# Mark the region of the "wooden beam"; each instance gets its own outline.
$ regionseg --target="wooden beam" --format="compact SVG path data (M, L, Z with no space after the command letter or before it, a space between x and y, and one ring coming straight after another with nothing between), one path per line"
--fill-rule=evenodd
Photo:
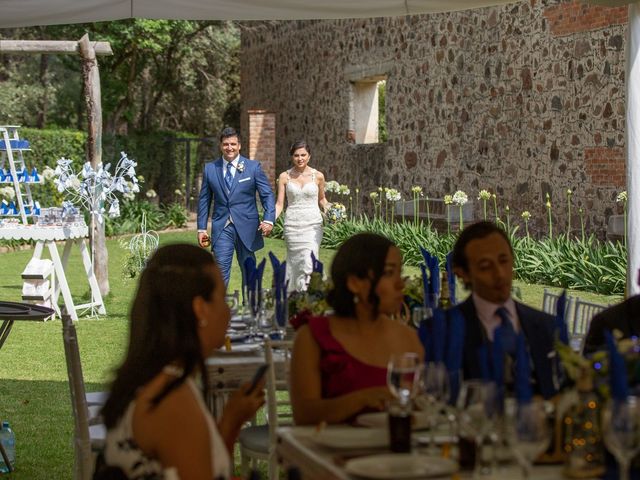
M7 54L76 54L80 53L79 43L75 41L23 40L0 40L0 53ZM90 42L96 55L114 55L109 42Z
M85 101L87 106L88 120L87 158L94 170L97 170L97 166L102 163L102 121L101 98L100 77L96 53L92 47L88 34L85 34L78 43L82 59ZM104 222L97 222L94 215L92 215L91 228L91 241L93 257L93 267L101 294L106 297L110 289L108 275L108 254L105 237Z

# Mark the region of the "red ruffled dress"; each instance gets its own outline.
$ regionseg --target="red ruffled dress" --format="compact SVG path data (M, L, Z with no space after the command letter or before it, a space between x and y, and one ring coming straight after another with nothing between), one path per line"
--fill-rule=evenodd
M312 334L319 346L321 351L320 365L322 384L322 398L335 398L359 390L374 387L386 386L386 368L366 364L349 354L333 335L330 330L329 318L324 316L309 317L308 324Z

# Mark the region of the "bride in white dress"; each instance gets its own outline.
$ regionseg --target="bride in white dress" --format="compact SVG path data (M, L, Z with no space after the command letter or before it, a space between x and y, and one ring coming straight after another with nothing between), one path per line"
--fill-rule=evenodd
M297 141L292 146L289 153L292 161L292 168L280 174L278 181L278 193L276 205L276 219L285 208L285 196L287 204L284 225L284 233L287 251L287 277L289 281L289 291L299 291L306 290L312 268L311 252L318 258L320 245L323 233L323 221L320 208L327 209L330 205L325 196L324 188L325 180L322 173L308 166L311 157L309 145L304 141Z

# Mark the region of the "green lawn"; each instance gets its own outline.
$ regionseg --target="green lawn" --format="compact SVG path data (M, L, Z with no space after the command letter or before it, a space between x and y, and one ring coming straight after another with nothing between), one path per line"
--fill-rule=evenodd
M9 420L16 434L18 471L5 478L30 480L72 477L73 457L72 441L73 424L61 332L61 322L57 320L45 323L16 323L5 345L0 351L0 420ZM108 315L100 318L81 318L76 326L78 333L87 390L103 389L109 380L113 369L121 360L128 332L127 319L128 306L136 285L135 281L121 278L121 267L125 252L117 240L108 240L111 293L105 300ZM0 254L0 300L20 301L22 283L20 275L32 254L31 250ZM77 300L87 299L89 295L79 253L74 249L68 268L68 278L71 290ZM521 287L524 301L536 307L541 307L543 286L516 283ZM195 242L195 231L161 233L161 244L180 242ZM259 259L271 250L282 260L285 256L284 241L267 239L265 248L259 252ZM618 299L578 292L578 296L601 303L609 303ZM235 264L229 290L240 289L240 272ZM320 256L328 267L333 256L333 251L322 250ZM270 283L271 269L266 268L265 283ZM418 269L410 267L405 274L416 274Z

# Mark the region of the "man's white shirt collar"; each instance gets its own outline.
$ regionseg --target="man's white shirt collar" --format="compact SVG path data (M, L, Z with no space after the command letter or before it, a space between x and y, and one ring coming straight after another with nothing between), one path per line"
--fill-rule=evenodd
M500 325L501 320L495 313L499 307L503 307L508 311L510 319L516 332L520 332L519 320L514 300L510 298L502 304L495 304L484 299L472 292L472 300L474 304L478 318L485 329L488 338L492 341L494 330Z

